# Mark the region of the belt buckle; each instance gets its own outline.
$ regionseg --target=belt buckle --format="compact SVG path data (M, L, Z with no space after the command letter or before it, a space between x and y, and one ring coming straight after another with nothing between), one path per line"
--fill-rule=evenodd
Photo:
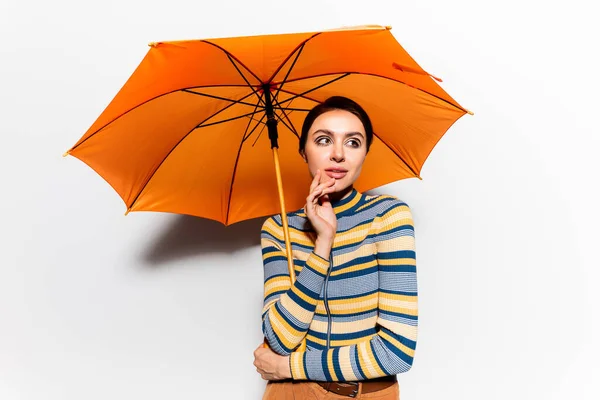
M358 393L359 383L357 382L344 382L346 383L357 386L355 387L357 388L353 390L351 394L348 395L349 397L354 398L356 397Z

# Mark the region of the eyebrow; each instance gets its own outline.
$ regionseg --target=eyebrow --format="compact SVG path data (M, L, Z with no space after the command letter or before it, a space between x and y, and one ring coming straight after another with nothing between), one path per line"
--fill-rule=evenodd
M364 139L364 135L361 133L357 131L358 132L348 132L344 134L345 137L358 136L359 136ZM318 133L323 133L328 134L332 136L334 136L333 132L329 130L325 129L319 129L312 133L315 135Z

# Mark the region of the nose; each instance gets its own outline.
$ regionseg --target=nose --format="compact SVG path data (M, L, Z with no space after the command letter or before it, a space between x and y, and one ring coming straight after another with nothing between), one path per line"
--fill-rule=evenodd
M344 153L343 144L341 143L336 143L336 144L332 146L332 149L330 157L331 160L339 163L344 161Z

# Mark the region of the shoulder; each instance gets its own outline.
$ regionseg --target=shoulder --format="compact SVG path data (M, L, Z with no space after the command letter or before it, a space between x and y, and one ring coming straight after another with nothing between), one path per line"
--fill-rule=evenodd
M392 195L382 194L377 195L372 195L366 196L366 204L375 211L375 217L381 218L400 211L411 214L411 210L409 206L405 201L398 197Z
M277 214L269 216L263 221L262 227L263 231L266 227L283 229L281 214ZM288 225L292 220L301 219L306 219L306 215L303 209L287 213Z
M268 237L284 242L283 226L281 214L274 214L276 215L268 216L263 222L261 228L261 237ZM302 231L306 221L306 217L302 209L298 211L290 212L287 213L287 221L290 231L294 230L297 231Z
M272 215L274 216L268 216L263 222L261 228L261 233L267 233L279 230L278 228L281 227L281 217L277 215Z

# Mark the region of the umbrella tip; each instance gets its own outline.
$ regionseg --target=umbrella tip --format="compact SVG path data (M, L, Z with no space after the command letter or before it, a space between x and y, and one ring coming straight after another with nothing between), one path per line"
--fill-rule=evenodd
M149 45L147 46L151 47L155 47L160 43L156 42L151 42L147 44Z
M469 115L474 115L474 112L470 111L471 110L466 110Z
M124 215L127 216L131 210L131 207L127 208L127 209Z
M392 28L392 26L388 25L386 25L385 28L387 30L391 30Z
M68 157L66 156L70 155L70 151L71 150L67 151L64 153L63 153L62 157Z

